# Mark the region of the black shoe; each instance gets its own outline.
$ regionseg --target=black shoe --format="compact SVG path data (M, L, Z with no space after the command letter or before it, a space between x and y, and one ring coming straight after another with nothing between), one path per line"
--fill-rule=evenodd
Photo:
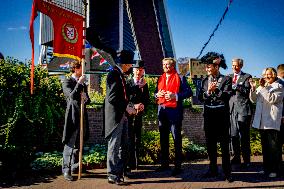
M171 174L172 176L176 176L182 173L182 169L180 168L174 168Z
M108 177L108 183L112 184L121 185L128 185L128 183L124 181L124 179L118 177L114 178Z
M227 175L226 177L225 175L225 181L229 183L235 182L234 181L231 175Z
M231 161L232 166L233 165L237 165L241 164L241 159L237 158L233 158Z
M161 172L166 171L170 169L169 166L162 166L158 167L155 171L157 172Z
M210 171L206 171L208 172L206 173L201 177L204 178L210 178L217 177L218 176L218 172L217 171L213 171L209 170Z
M64 179L68 181L73 181L74 180L71 174L67 172L66 172L62 175L64 175Z

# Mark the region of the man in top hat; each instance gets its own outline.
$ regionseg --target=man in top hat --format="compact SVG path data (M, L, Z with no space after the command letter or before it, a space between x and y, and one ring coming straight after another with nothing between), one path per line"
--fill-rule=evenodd
M136 110L132 107L128 105L129 101L127 94L126 82L124 77L124 73L128 71L132 67L134 52L126 50L122 50L119 57L117 64L110 71L107 76L107 83L105 103L105 136L108 142L107 159L107 167L108 183L112 184L123 185L125 184L124 179L124 169L127 158L128 135L127 120L126 113L130 114L135 114Z
M128 119L129 149L129 157L128 166L129 170L137 168L139 160L139 152L141 144L141 135L142 123L142 119L146 106L149 102L149 92L148 85L145 80L144 77L145 72L144 67L144 61L140 60L136 60L132 66L133 70L133 76L131 79L127 80L127 86L129 98L129 102L133 105L136 111L136 113L132 115L128 115Z
M249 74L242 72L243 60L239 58L234 58L232 61L232 69L234 73L229 75L232 79L232 84L233 92L229 102L230 106L231 134L232 144L234 155L233 159L231 161L232 164L241 164L241 153L243 158L243 162L242 167L247 168L250 164L250 125L252 112L251 107L251 103L249 97L251 87L249 81L253 77Z
M229 144L230 138L229 133L230 125L229 102L230 97L232 92L232 79L228 76L223 76L219 71L220 66L225 69L227 68L224 57L224 55L213 52L209 52L201 58L201 62L206 64L207 77L203 79L200 91L198 95L198 99L204 104L204 127L206 140L207 152L209 157L210 163L208 172L203 176L206 178L211 177L215 177L218 175L217 158L217 142L220 142L220 144L222 155L222 164L223 172L227 181L230 182L232 181L231 173L231 169L229 149Z
M172 176L176 176L182 172L181 166L182 162L182 139L181 132L182 128L183 112L183 106L182 104L183 100L192 96L192 91L185 77L178 74L176 70L176 60L172 58L163 58L162 63L164 73L159 77L155 93L155 95L158 105L158 115L160 136L161 154L161 166L156 171L164 171L169 169L169 134L171 131L174 141L175 160L174 161L175 167L172 172Z

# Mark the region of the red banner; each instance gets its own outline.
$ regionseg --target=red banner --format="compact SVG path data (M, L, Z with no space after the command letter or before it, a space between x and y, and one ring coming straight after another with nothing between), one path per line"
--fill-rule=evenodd
M32 65L31 72L33 72L34 66L34 39L33 22L37 15L37 11L38 11L50 17L53 23L54 32L53 51L53 55L59 57L66 57L76 59L80 61L82 57L83 39L83 24L84 18L79 15L66 10L48 2L41 0L33 0L32 12L30 22L30 36L32 44ZM31 73L31 85L33 85L33 73ZM33 86L31 86L32 91Z

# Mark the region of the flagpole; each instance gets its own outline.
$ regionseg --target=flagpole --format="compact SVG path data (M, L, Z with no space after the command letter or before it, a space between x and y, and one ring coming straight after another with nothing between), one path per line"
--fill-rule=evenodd
M84 100L82 97L82 93L81 96L81 108L80 125L80 141L79 158L79 165L78 176L78 180L81 179L82 171L82 166L83 148L83 137L84 130L83 132L84 126ZM87 4L86 0L83 0L84 10L84 16L83 27L83 43L82 54L83 56L81 65L82 67L82 75L86 74L85 73L85 48L86 32L86 28L87 10ZM84 91L82 92L86 92L88 91Z

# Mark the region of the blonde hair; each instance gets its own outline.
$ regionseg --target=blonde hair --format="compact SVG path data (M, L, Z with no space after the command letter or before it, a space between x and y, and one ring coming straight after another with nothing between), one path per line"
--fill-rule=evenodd
M176 60L175 59L171 57L166 57L168 58L164 58L162 61L162 62L167 61L169 61L170 65L175 67L176 63Z
M269 71L273 72L272 73L272 76L275 78L277 78L277 71L272 67L267 67L269 68L265 68L262 73L263 78L264 77L266 72Z

